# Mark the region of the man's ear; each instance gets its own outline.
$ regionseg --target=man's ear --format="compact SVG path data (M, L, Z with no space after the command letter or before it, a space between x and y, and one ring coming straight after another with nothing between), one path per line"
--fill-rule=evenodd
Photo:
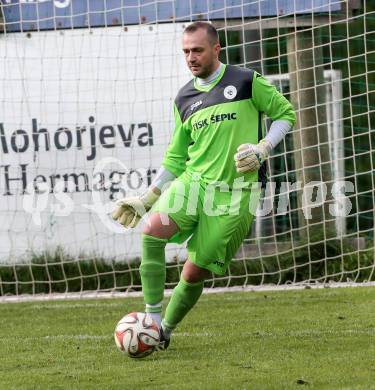
M221 46L220 43L216 43L218 44L215 44L214 48L216 53L219 54L221 50Z

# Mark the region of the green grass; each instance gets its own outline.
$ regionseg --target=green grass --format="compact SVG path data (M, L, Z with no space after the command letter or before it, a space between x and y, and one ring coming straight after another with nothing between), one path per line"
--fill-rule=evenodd
M211 294L203 296L196 307L176 331L169 349L141 360L131 359L117 351L112 334L116 323L126 312L143 310L142 299L121 299L18 303L0 305L0 389L229 389L375 389L375 288L354 288L272 292Z

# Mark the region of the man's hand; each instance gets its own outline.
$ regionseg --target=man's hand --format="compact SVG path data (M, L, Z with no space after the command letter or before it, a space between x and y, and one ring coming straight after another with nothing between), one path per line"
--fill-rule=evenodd
M238 147L237 152L234 157L235 162L236 166L237 172L242 173L252 172L259 170L261 165L268 157L272 149L272 146L269 141L263 139L257 144L243 144Z
M160 195L154 192L149 188L145 193L139 196L131 197L120 199L116 202L117 208L113 213L112 216L113 219L118 222L126 228L132 228L136 227L140 220L147 211L149 211Z

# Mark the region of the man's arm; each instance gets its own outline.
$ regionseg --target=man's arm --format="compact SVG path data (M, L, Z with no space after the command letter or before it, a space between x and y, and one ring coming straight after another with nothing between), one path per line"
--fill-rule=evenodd
M285 136L292 128L296 121L296 116L292 105L278 90L263 77L256 72L253 79L252 88L253 102L259 112L263 112L273 120L272 124L268 133L257 145L249 144L240 145L235 156L236 166L238 172L248 172L258 170L263 162L267 159L271 151Z
M174 105L174 109L175 127L171 142L168 147L163 159L162 166L167 170L172 173L177 177L181 175L185 171L186 167L186 163L188 156L188 148L191 142L192 142L190 134L183 126L181 118L176 105Z
M272 148L276 147L279 142L283 139L288 131L292 128L296 121L296 116L292 105L276 88L276 87L263 77L255 72L253 82L253 100L255 105L259 111L264 113L273 120L273 122L267 134L264 139L271 143Z
M188 147L191 141L190 135L183 128L181 119L176 106L174 106L175 128L171 143L169 145L164 157L162 165L150 186L144 193L139 196L129 197L121 199L116 202L117 208L112 215L113 219L117 221L127 228L134 228L138 223L144 214L150 209L160 196L164 186L185 171L188 154Z
M288 122L292 127L296 121L296 116L292 105L271 83L262 76L255 72L253 79L252 88L253 101L257 109L261 112L263 112L274 121L280 120Z

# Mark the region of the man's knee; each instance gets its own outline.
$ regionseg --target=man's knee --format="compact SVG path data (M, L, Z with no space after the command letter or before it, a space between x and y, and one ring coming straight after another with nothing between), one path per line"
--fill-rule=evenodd
M148 221L143 230L143 234L159 238L168 239L178 232L178 227L176 223L166 215L162 215L158 213L152 213L149 218Z
M149 223L148 223L144 226L143 230L143 234L145 234L149 236L155 236L155 230L156 230L155 226L154 226Z
M199 267L193 263L189 260L188 259L184 265L182 275L185 281L189 283L195 283L203 281L209 277L211 272L206 269Z

